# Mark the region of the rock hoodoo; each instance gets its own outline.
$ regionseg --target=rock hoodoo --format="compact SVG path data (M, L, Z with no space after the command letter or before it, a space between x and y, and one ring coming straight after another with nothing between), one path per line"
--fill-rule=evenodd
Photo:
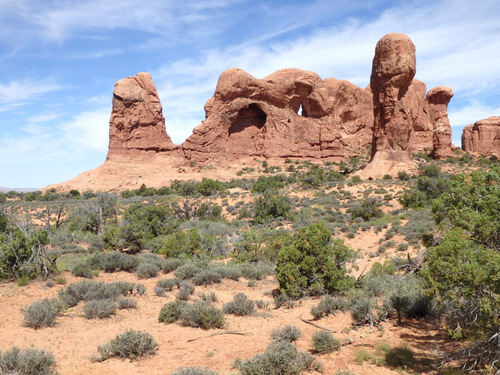
M490 156L496 156L500 158L500 116L494 116L486 119L480 120L473 124L465 126L462 136L462 149L472 154Z
M166 131L165 122L159 97L151 75L147 73L138 73L137 75L119 80L115 85L113 95L113 105L110 119L108 159L126 156L133 157L146 152L154 153L168 151L176 148Z
M450 87L440 86L429 90L426 97L427 111L429 118L429 122L432 127L433 133L433 158L442 159L452 155L451 132L451 127L447 112L447 106L453 96L453 91Z
M451 127L449 123L447 112L447 106L453 94L452 89L444 86L433 88L425 96L426 88L424 83L414 78L416 71L416 59L415 46L405 34L393 33L385 36L377 43L372 69L370 85L373 95L374 118L372 152L372 158L370 164L359 174L365 177L379 178L386 174L394 175L400 171L407 171L414 163L411 153L422 152L432 155L437 158L443 158L451 155Z
M423 152L441 159L451 154L451 129L447 113L447 106L453 94L450 88L442 86L431 89L427 94L425 84L415 79L416 69L415 46L406 34L387 34L377 43L369 88L364 89L346 81L333 78L322 79L318 74L298 69L282 69L260 80L237 68L225 70L219 78L214 94L205 104L205 119L182 145L175 146L166 132L161 103L151 76L145 72L120 80L115 85L109 135L109 151L105 163L93 171L86 172L59 187L65 189L76 186L80 189L125 189L144 182L149 186L163 186L180 177L175 169L183 171L185 166L200 163L230 164L247 157L278 158L290 157L318 159L343 159L355 156L370 156L370 162L360 174L364 177L380 178L385 174L395 175L398 171L411 169L413 162L412 153ZM489 119L483 125L476 123L464 137L465 150L476 150L485 146L498 150L498 123Z

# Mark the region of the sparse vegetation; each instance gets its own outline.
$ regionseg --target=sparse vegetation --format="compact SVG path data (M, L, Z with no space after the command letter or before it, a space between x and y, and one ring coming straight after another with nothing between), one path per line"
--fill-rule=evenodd
M340 350L341 344L339 340L335 339L331 333L326 331L318 331L313 334L313 349L316 353L325 354L331 353L331 352Z
M52 353L37 349L30 348L28 349L22 350L17 347L13 347L13 348L4 352L0 352L0 373L7 375L11 374L28 375L55 375L58 373L55 369L56 363L54 355Z
M36 301L24 310L24 316L25 324L29 327L37 329L45 327L49 327L54 325L57 317L62 310L62 305L60 301L56 299L45 298L45 299Z
M287 160L286 172L257 160L256 171L267 174L256 179L244 179L227 182L205 179L200 182L174 182L171 187L155 189L144 186L120 195L73 191L64 196L54 191L27 194L21 198L14 194L0 195L0 278L17 281L16 292L32 293L34 277L42 279L45 296L56 294L59 298L41 299L22 309L24 325L46 332L56 330L67 317L101 319L117 314L108 324L130 314L143 313L141 304L166 302L159 312L158 322L209 329L226 327L224 314L243 316L253 315L252 319L289 313L286 309L302 308L305 297L321 296L309 311L316 324L328 325L326 317L346 311L353 319L354 328L364 335L368 325L378 327L412 324L413 319L439 318L445 332L461 347L459 351L441 355L438 365L459 364L469 371L498 370L496 336L498 330L499 300L498 277L500 273L498 209L500 180L497 160L482 159L475 164L476 172L453 175L446 172L471 161L467 158L427 164L428 159L422 157L420 173L414 176L404 172L375 181L362 181L357 175L345 180L361 161L317 164L302 160ZM279 342L294 342L301 339L298 327L287 325L272 333L275 341L265 352L235 366L244 374L272 373L279 367L272 360L286 357L290 364L281 373L299 374L304 368L315 369L313 357ZM410 347L393 347L387 342L385 349L355 349L356 360L410 370L418 364ZM321 354L340 349L340 344L327 331L314 333L311 351ZM147 295L145 285L128 282L106 283L99 281L102 277L120 279L118 272L128 272L127 280L141 280L153 289ZM252 295L255 301L239 292L229 302L226 294L214 293L220 283ZM357 241L371 236L370 245L361 247L359 255L367 266L355 260L356 253L344 244L342 239L356 247ZM208 374L213 370L194 367L181 367L175 373ZM65 217L56 220L46 216L61 203ZM122 357L107 347L101 351L100 361L108 355ZM69 284L64 270L82 279ZM257 299L258 288L265 288L266 299ZM340 374L353 374L348 370L333 370ZM273 300L277 310L270 309ZM117 311L135 308L139 311ZM351 273L351 260L356 273ZM302 367L309 360L313 365Z
M144 357L156 354L158 349L158 345L152 336L148 333L140 331L129 330L118 336L107 344L98 347L99 357L93 359L97 361L103 361L113 357L117 357L123 359L137 360Z
M226 314L230 314L238 316L244 316L252 314L254 311L255 306L255 302L247 297L244 293L239 293L234 296L233 300L223 305L223 310Z
M306 371L314 370L319 368L319 364L311 354L305 352L301 352L291 343L287 341L279 340L271 343L264 352L244 361L239 360L235 363L235 367L240 371L242 375L298 375Z

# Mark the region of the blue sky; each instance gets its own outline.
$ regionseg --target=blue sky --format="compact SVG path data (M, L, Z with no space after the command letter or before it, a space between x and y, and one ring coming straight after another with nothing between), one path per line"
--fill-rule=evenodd
M382 36L391 32L402 32L410 36L417 48L417 78L427 83L427 89L441 85L453 87L455 94L449 106L454 144L459 146L463 126L489 116L500 115L500 2L493 0L472 1L468 0L399 1L281 0L147 0L0 0L0 168L0 187L38 187L65 181L102 163L107 153L108 127L113 87L117 80L143 71L151 73L161 98L168 132L175 143L181 144L204 118L203 105L212 96L219 74L227 68L238 67L261 79L279 69L291 67L314 71L324 78L332 77L348 80L362 87L368 86L375 45Z

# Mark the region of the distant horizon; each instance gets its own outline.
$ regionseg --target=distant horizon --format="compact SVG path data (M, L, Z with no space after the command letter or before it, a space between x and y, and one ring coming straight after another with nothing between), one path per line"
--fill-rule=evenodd
M71 2L18 0L14 2L0 2L0 24L4 32L0 37L0 57L3 69L0 75L0 186L45 186L66 181L103 163L106 159L113 87L118 80L142 72L151 73L162 102L167 132L175 144L181 144L205 118L203 105L213 95L219 75L228 68L238 67L260 79L278 70L292 67L315 72L323 78L344 79L364 88L368 86L375 46L381 37L393 31L407 34L416 46L417 70L415 78L425 83L428 90L437 86L450 86L455 94L448 107L454 145L459 147L463 126L500 113L500 2L489 0L474 3L466 0L404 1L378 0L344 2L340 1L313 0L305 4L298 0L275 0L272 4L247 0L194 1L187 3L174 0L153 0L139 6L135 1L88 0Z

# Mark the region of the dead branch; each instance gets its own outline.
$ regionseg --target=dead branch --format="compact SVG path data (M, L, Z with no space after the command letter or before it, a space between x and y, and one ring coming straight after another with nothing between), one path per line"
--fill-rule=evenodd
M233 331L218 331L220 332L213 333L209 335L201 337L191 339L187 340L187 342L191 342L206 338L207 338L219 335L227 334L240 335L250 335L250 333L241 332Z
M298 318L302 321L308 324L315 326L317 328L328 331L333 332L338 332L334 329L322 326L308 320L302 318Z

